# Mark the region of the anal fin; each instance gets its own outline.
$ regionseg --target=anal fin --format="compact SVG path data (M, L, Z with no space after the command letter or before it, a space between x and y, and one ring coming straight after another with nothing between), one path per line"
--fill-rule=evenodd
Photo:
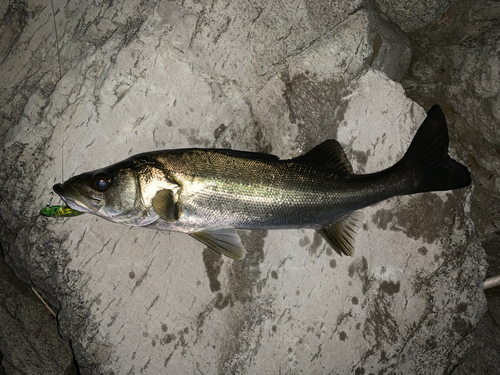
M204 229L189 233L191 236L216 251L233 259L244 259L246 252L236 231L232 226L228 228L214 228Z
M354 211L328 226L317 230L322 236L339 255L345 255L352 256L354 252L354 244L356 235L360 225L363 222L365 214L361 211Z

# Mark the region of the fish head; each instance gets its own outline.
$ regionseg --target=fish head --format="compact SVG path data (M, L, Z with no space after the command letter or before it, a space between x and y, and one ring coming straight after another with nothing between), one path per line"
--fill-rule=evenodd
M158 215L152 215L141 198L141 192L138 172L134 166L123 162L105 168L81 174L73 177L61 184L54 185L53 189L64 201L71 208L78 211L94 214L111 221L124 224L140 226L147 225L158 219Z

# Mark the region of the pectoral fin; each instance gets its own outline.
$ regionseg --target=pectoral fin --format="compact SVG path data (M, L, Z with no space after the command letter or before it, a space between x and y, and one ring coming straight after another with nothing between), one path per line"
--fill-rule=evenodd
M152 200L152 205L156 213L164 220L169 222L173 222L179 219L179 211L177 203L176 203L174 194L172 190L165 189L159 191Z
M352 256L354 252L354 247L355 237L360 225L364 219L364 213L361 211L355 211L326 227L317 230L322 236L339 255L347 255Z
M231 227L227 228L217 228L205 229L190 233L192 237L198 240L214 250L231 258L236 259L243 259L246 252L235 229Z

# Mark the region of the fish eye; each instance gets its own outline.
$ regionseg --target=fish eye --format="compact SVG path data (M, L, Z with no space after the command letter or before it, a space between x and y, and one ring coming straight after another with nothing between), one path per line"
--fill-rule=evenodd
M92 178L92 180L91 187L98 191L103 192L104 192L110 188L112 181L112 180L108 175L101 173L96 175Z

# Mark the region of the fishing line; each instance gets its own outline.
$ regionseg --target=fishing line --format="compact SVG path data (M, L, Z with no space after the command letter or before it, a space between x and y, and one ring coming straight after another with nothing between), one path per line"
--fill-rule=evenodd
M85 212L76 211L65 205L63 206L58 205L56 206L52 206L53 196L54 198L54 193L52 190L49 195L49 201L47 205L40 211L40 215L51 217L68 217L77 216L82 214ZM55 84L53 94L56 92L56 87L58 82L62 81L62 72L60 56L59 38L58 36L57 25L55 17L55 11L54 7L53 0L51 0L52 14L56 39L57 58L58 64L59 74L59 78ZM64 180L64 131L62 131L61 136L61 178L63 182ZM55 125L54 127L54 133L55 131Z
M46 206L40 212L41 215L52 217L65 216L72 216L73 211L68 213L64 206L52 206L53 196L54 198L54 193L52 190L49 194L49 200ZM58 63L59 79L55 82L53 94L56 89L57 83L62 80L62 73L60 57L59 37L58 36L57 25L55 17L55 11L54 7L53 0L51 0L52 16L54 26L56 41L57 59ZM63 152L64 140L61 134L61 177L64 182L64 150Z
M59 48L59 44L57 26L55 16L55 12L53 2L53 0L51 0L52 12L54 27L55 28L56 42L57 54L59 73L59 81L62 77L62 73L60 61Z
M59 82L62 78L62 73L60 57L60 51L58 34L57 25L55 17L55 11L54 7L53 0L51 0L52 13L56 40L57 57L59 73ZM63 168L64 160L64 155L63 151L64 143L62 138L61 143L61 177L63 182L64 180L64 166Z

